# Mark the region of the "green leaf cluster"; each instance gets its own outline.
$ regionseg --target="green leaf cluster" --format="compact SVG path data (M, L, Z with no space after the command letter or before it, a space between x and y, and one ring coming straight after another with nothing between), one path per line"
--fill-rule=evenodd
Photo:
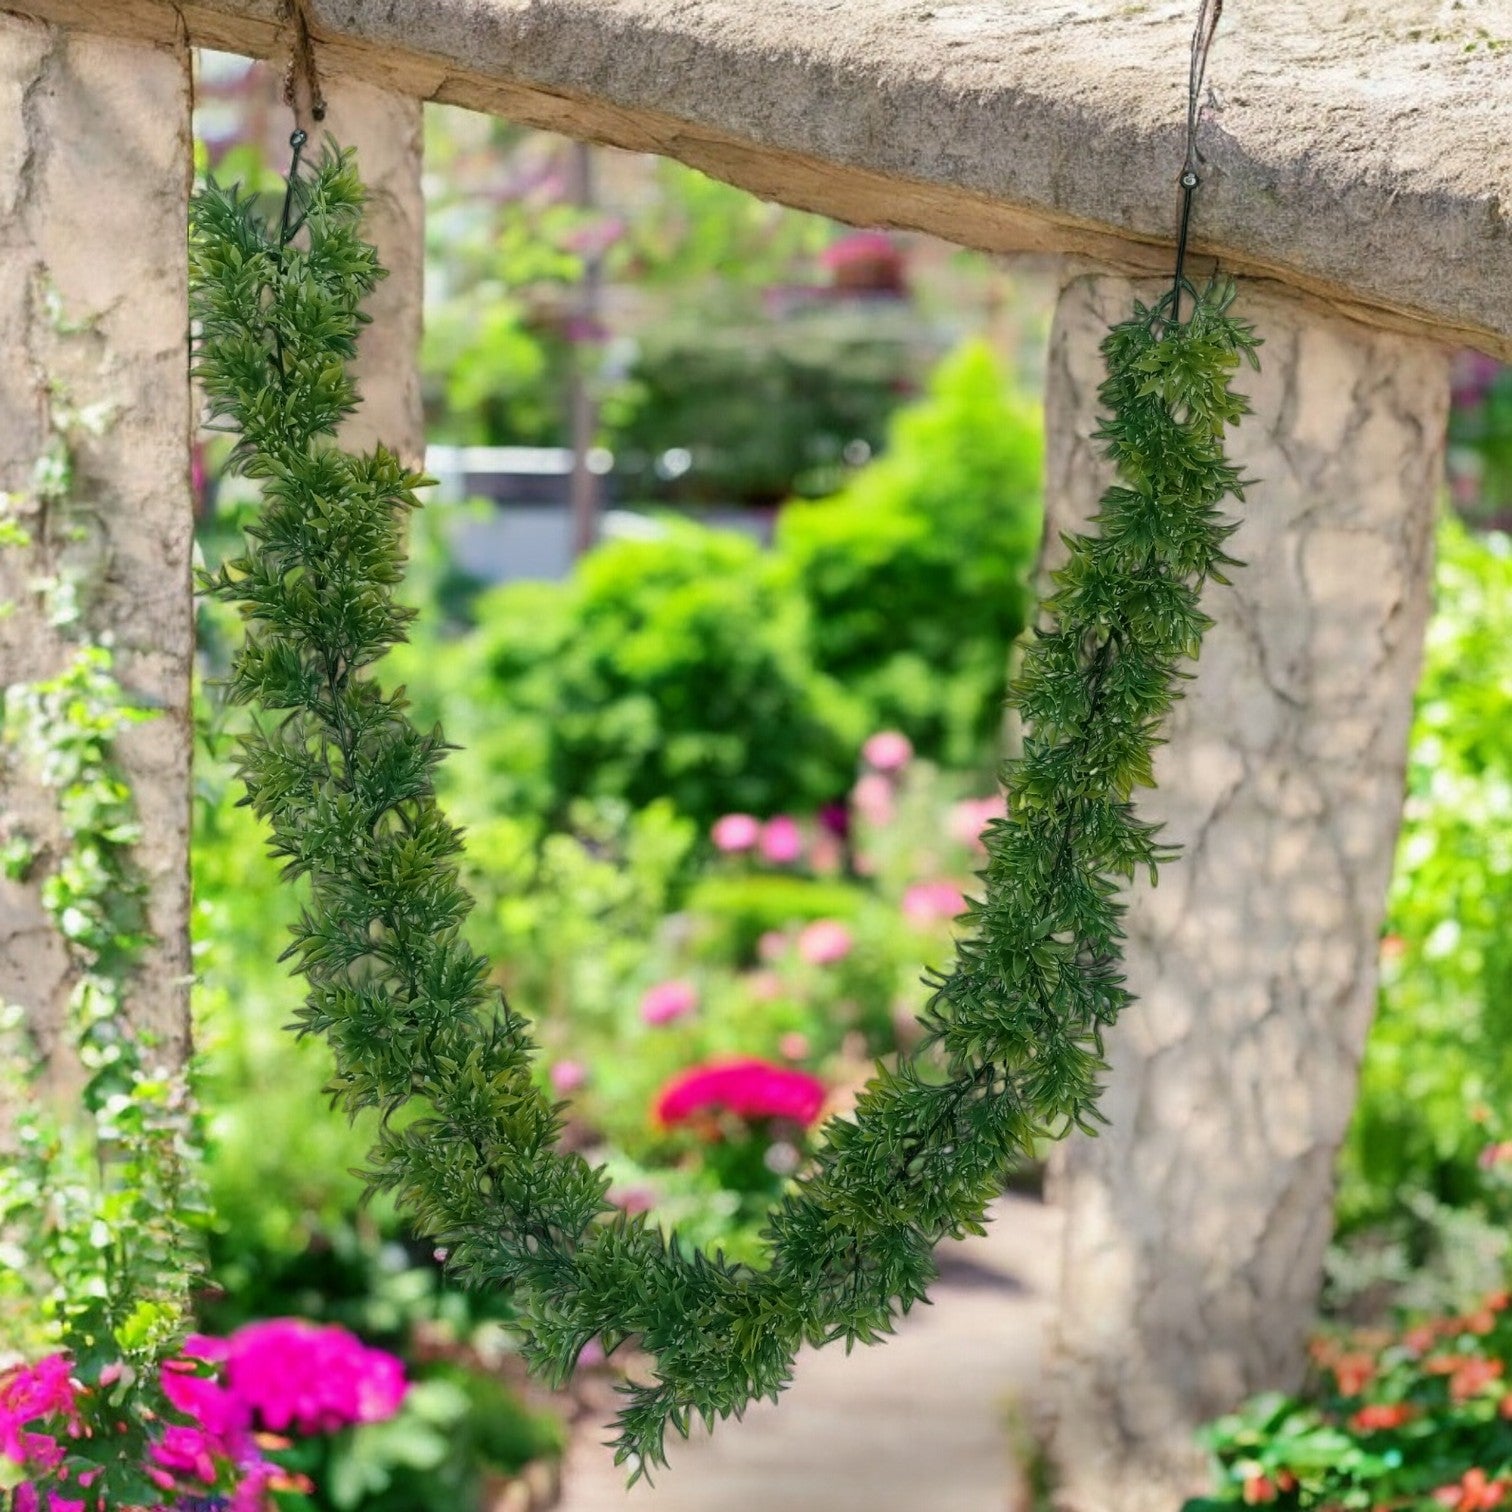
M1096 535L1074 536L1014 694L1033 730L1008 772L1009 812L987 835L988 860L955 968L933 982L924 1021L932 1055L879 1071L850 1121L833 1122L815 1164L772 1211L765 1270L703 1254L606 1205L604 1175L554 1148L560 1117L531 1081L526 1023L489 983L489 968L462 937L470 902L457 877L461 837L439 812L432 785L446 742L411 725L402 693L387 694L367 671L404 632L406 615L396 602L404 521L422 481L384 450L354 457L325 439L357 399L345 370L378 269L360 234L362 190L350 155L331 151L314 173L293 178L283 225L269 225L254 205L212 184L193 203L191 259L200 376L213 413L239 433L237 460L264 487L265 507L244 555L213 575L209 591L241 608L249 627L228 691L261 715L239 756L248 802L268 826L289 880L304 879L309 898L287 954L310 987L299 1027L326 1036L336 1057L331 1094L349 1112L376 1106L384 1118L367 1173L476 1284L513 1287L533 1365L561 1379L593 1338L611 1350L633 1336L655 1361L653 1379L629 1389L619 1420L618 1454L639 1472L663 1459L666 1431L733 1415L786 1385L801 1343L872 1342L927 1291L938 1239L979 1229L1006 1165L1036 1139L1094 1118L1104 1029L1129 1000L1118 969L1120 886L1171 853L1131 809L1132 790L1149 782L1151 747L1208 621L1197 600L1203 583L1230 566L1220 502L1242 485L1222 451L1223 430L1245 411L1229 380L1257 339L1231 312L1233 285L1219 282L1197 296L1188 322L1172 324L1167 300L1136 312L1108 336L1102 440L1122 480L1105 497Z

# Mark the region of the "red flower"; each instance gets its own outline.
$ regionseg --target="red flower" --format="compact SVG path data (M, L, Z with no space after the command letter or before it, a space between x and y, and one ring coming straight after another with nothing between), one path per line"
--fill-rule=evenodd
M671 1079L656 1097L655 1114L657 1121L668 1126L686 1122L702 1112L727 1111L749 1121L778 1118L806 1126L816 1121L828 1091L821 1080L804 1072L751 1058L718 1064L695 1067Z
M1242 1489L1242 1498L1245 1505L1254 1505L1273 1502L1278 1498L1278 1488L1275 1482L1263 1475L1252 1475L1244 1481Z
M1434 1500L1458 1512L1484 1512L1501 1504L1509 1483L1503 1479L1489 1480L1482 1469L1475 1467L1466 1471L1460 1482L1438 1488L1433 1494Z
M1416 1410L1408 1403L1370 1404L1357 1411L1349 1420L1350 1426L1357 1431L1364 1432L1394 1429L1401 1426L1414 1416Z

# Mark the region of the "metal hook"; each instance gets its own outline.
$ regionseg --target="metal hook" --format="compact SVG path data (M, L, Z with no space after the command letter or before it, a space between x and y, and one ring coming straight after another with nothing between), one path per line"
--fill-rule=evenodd
M1202 85L1209 54L1223 7L1223 0L1202 0L1192 39L1189 72L1189 89L1185 153L1179 180L1182 190L1182 199L1173 288L1172 323L1179 324L1181 295L1194 190L1201 184L1196 136Z

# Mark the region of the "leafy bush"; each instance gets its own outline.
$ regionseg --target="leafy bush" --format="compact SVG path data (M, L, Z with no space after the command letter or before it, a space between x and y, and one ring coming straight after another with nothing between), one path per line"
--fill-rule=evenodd
M576 798L618 799L640 808L662 798L702 824L731 807L767 812L814 806L845 790L862 729L858 708L838 685L813 671L807 611L779 562L743 536L670 521L656 539L612 541L586 556L565 584L511 584L479 597L477 631L456 645L446 690L447 732L467 750L452 790L464 796L485 788L492 811L535 816L558 828ZM425 656L412 650L409 667Z
M1398 1218L1412 1193L1453 1205L1476 1200L1476 1161L1486 1141L1485 1116L1512 1084L1512 875L1512 748L1506 736L1512 714L1512 545L1505 536L1473 536L1451 519L1440 528L1436 615L1430 625L1408 770L1408 794L1383 954L1379 1012L1366 1052L1359 1103L1344 1162L1339 1214L1346 1230Z
M995 745L1006 683L1009 652L1031 609L1027 580L1038 544L1041 513L1041 420L1036 406L1012 394L990 349L981 342L965 345L935 371L925 399L895 416L886 452L833 499L789 508L778 523L777 551L792 564L812 615L815 664L865 703L873 728L894 727L907 734L921 753L959 768L978 767Z

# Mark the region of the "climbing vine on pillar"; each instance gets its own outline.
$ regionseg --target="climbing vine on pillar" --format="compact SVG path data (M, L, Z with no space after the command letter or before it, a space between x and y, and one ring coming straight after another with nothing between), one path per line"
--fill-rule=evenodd
M145 884L133 852L141 837L135 801L116 749L123 731L156 715L135 703L116 678L112 646L88 627L101 564L97 519L74 485L77 444L114 423L108 407L76 408L55 384L46 393L51 437L25 492L0 496L0 551L25 553L32 608L57 635L60 665L51 677L9 684L0 703L0 764L30 771L57 807L56 835L46 844L12 821L0 828L0 864L11 881L37 888L45 919L63 940L69 959L69 990L59 1050L50 1067L33 1035L39 1002L0 1002L0 1305L0 1350L64 1351L79 1394L74 1432L52 1467L60 1500L88 1483L104 1505L148 1504L161 1490L145 1475L147 1448L170 1410L158 1383L158 1363L181 1344L189 1321L190 1295L203 1270L198 1231L208 1218L199 1180L198 1128L185 1066L134 1022L131 1008L147 946ZM0 1486L21 1472L0 1452ZM59 334L72 331L54 311Z
M876 1340L927 1290L938 1240L979 1229L1006 1167L1035 1142L1096 1121L1103 1034L1131 1000L1120 973L1121 887L1175 854L1132 808L1134 791L1149 784L1157 732L1209 622L1199 593L1232 565L1221 503L1243 487L1222 449L1225 430L1246 412L1230 381L1259 344L1222 279L1200 291L1185 283L1109 332L1101 443L1118 471L1091 534L1072 537L1012 695L1029 729L1021 756L1006 766L1007 814L986 833L987 860L952 970L927 982L921 1051L878 1075L769 1217L769 1264L760 1270L699 1253L605 1202L606 1177L555 1146L561 1116L533 1085L527 1027L462 934L471 901L457 879L461 837L439 811L432 778L447 749L440 730L418 731L373 671L411 616L393 597L403 570L403 525L423 481L385 450L352 456L330 439L359 398L347 370L380 268L359 234L363 192L352 157L331 147L313 171L294 161L282 218L269 222L254 201L212 184L193 203L191 257L200 376L214 417L239 434L232 462L263 485L264 510L241 555L207 580L210 593L241 608L248 627L227 691L259 716L240 750L240 776L290 880L303 879L308 899L287 955L309 984L299 1028L328 1038L335 1060L331 1091L344 1110L382 1109L382 1131L366 1172L473 1283L514 1288L532 1364L560 1379L592 1338L612 1349L633 1336L654 1359L654 1378L627 1390L617 1449L637 1473L663 1460L666 1430L730 1415L787 1384L799 1345Z

